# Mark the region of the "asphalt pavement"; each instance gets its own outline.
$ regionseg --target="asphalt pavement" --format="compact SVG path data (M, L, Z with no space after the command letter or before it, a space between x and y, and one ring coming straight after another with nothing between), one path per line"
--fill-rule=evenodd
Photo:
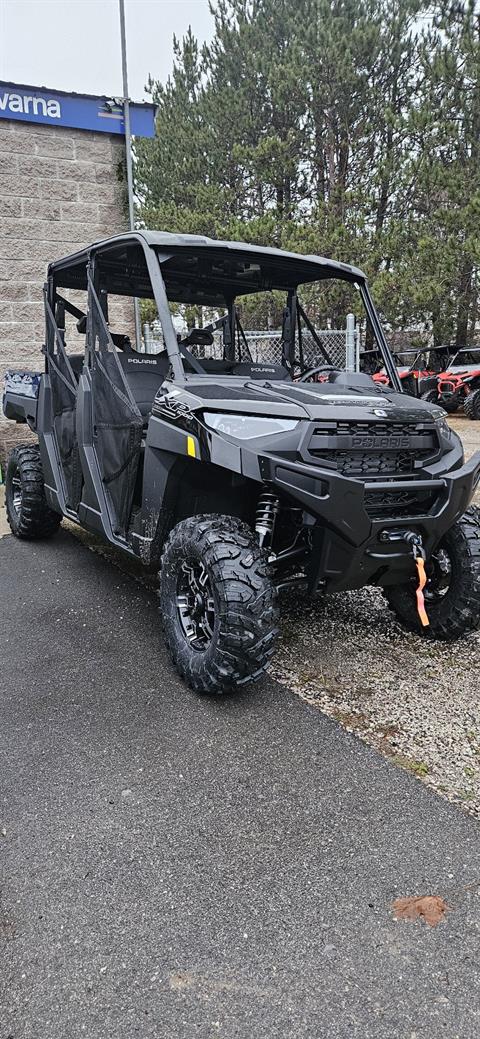
M480 836L478 824L318 712L269 680L226 700L202 699L187 691L168 663L154 594L64 532L48 543L19 542L8 535L0 541L1 649L0 712L0 1039L208 1039L352 1039L446 1039L475 1037L480 1033L479 926ZM441 894L452 908L437 928L393 920L391 901L400 895Z

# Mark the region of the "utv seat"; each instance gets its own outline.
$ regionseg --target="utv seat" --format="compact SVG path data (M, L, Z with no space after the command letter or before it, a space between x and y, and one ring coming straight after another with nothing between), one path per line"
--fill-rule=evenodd
M169 369L170 363L166 350L156 355L137 354L133 351L119 352L117 356L130 389L141 414L144 419L148 418L152 408L154 397L165 378Z
M212 358L196 358L206 374L231 374L235 365L234 361Z

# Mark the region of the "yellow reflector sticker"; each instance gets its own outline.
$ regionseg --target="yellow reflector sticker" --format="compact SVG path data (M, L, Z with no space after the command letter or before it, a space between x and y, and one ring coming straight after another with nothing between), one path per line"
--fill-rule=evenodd
M195 458L196 456L195 440L192 436L188 435L187 438L187 454L190 456Z

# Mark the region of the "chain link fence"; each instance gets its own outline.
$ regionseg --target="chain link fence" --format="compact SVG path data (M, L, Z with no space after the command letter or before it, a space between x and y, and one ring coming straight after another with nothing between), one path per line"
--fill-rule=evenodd
M324 361L342 369L346 367L346 330L320 330L316 335L330 361L322 356L322 351L312 334L306 330L302 332L302 347L303 363L302 367L307 368L320 364ZM254 331L244 333L253 362L270 362L280 364L282 360L282 340L281 331L272 331L266 332ZM296 338L296 358L300 361L300 344Z
M302 340L303 368L311 368L324 363L330 363L340 369L345 369L347 362L347 330L329 329L317 331L317 336L329 358L329 362L322 355L322 351L311 333L306 330L302 332ZM240 336L240 352L242 361L267 362L278 364L282 363L282 330L252 330L244 332L246 344ZM211 345L194 346L188 347L197 358L208 358L223 359L223 346L222 333L218 331L213 333L213 341ZM161 328L155 321L151 326L144 325L144 338L146 353L159 353L165 348ZM300 350L297 336L296 341L296 358L300 361ZM359 346L359 329L356 332L357 358Z

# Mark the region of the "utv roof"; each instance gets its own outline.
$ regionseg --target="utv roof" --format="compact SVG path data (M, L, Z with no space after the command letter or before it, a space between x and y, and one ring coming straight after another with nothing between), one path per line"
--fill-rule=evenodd
M86 290L86 269L89 258L105 253L104 268L107 275L109 291L132 295L150 295L148 274L140 250L141 245L156 251L160 261L169 298L181 302L193 302L211 304L222 301L229 296L243 295L268 289L287 289L302 283L333 277L349 281L365 281L365 274L355 267L315 255L304 255L269 247L262 247L241 242L216 240L205 236L143 230L115 236L95 243L78 252L51 263L48 270L59 286Z

